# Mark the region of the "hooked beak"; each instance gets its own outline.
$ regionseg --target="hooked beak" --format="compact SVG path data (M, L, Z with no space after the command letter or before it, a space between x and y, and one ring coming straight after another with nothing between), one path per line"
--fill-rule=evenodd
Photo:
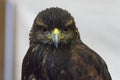
M52 37L55 48L56 47L58 47L59 39L59 38L58 34L53 34L53 39Z
M60 39L64 38L64 36L62 36L60 30L57 28L55 28L52 32L51 37L48 38L51 38L53 42L55 47L57 48L58 46L58 42L59 44Z

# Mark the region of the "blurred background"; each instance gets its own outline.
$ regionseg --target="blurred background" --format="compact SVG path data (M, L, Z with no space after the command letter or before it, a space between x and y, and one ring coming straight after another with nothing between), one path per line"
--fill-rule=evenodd
M21 78L21 69L23 57L24 57L29 47L29 32L32 26L33 22L33 21L36 16L40 11L50 7L59 7L68 10L73 16L76 22L76 24L79 29L80 34L82 41L99 54L106 62L111 75L113 80L119 80L120 73L120 0L32 0L0 0L0 80L20 80Z

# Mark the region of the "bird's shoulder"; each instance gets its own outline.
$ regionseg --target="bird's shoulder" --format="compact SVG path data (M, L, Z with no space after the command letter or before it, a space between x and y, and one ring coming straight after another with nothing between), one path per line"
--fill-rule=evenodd
M85 61L86 64L88 64L92 62L92 63L97 62L99 62L97 63L101 65L102 64L106 65L105 61L103 60L101 56L89 47L85 44L82 42L77 42L75 43L74 44L72 48L73 57L74 56L80 57L83 61Z
M80 73L84 74L82 73L86 74L85 75L82 77L87 80L87 79L89 75L91 78L93 76L101 80L112 80L109 73L106 62L104 61L102 57L93 50L83 43L81 42L76 42L73 46L72 50L73 56L72 54L72 59L73 67L75 68L79 71L84 71ZM86 75L87 74L88 76L86 77L85 77ZM87 73L85 73L86 71ZM78 66L78 69L77 68Z

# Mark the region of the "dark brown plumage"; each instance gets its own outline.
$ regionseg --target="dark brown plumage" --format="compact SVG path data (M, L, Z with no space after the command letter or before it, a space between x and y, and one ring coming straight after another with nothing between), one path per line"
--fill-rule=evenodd
M30 46L28 51L24 58L22 66L22 80L112 80L108 70L107 66L105 62L97 53L92 50L81 41L78 30L76 26L73 18L70 13L65 10L58 8L51 8L44 10L38 14L34 21L34 23L30 33Z

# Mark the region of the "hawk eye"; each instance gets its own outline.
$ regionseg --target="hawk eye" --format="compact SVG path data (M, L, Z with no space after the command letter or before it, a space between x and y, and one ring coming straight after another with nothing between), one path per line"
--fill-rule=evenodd
M42 28L42 31L45 32L47 31L47 28L43 27L45 28Z
M67 26L64 28L64 32L65 32L69 31L70 27L71 26Z
M44 33L47 33L48 31L49 30L45 27L42 27L41 31Z
M37 26L38 30L39 30L43 33L47 33L48 31L47 27L43 26Z

